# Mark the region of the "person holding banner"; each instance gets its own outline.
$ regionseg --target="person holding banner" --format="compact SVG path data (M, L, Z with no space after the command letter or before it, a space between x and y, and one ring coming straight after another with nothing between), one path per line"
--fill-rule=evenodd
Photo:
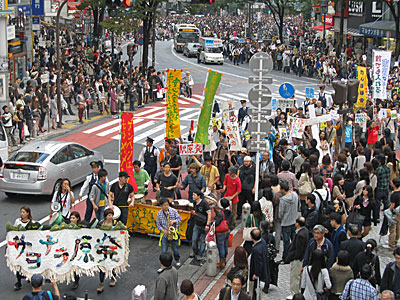
M216 189L216 184L219 180L220 178L218 170L213 164L212 166L212 160L211 156L207 155L204 158L205 163L203 166L196 157L197 156L193 156L193 160L194 160L198 167L200 167L200 174L203 175L206 181L206 186L208 191L212 193L214 193Z

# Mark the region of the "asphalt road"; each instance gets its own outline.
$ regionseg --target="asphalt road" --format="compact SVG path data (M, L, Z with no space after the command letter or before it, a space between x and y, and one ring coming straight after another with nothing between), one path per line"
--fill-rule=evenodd
M123 300L131 298L130 291L138 284L144 284L148 289L149 299L153 294L154 285L157 275L156 271L159 266L158 257L160 250L158 246L158 239L140 235L130 239L130 251L129 262L130 266L127 272L122 275L116 287L112 289L107 286L103 294L98 296L95 292L98 282L98 278L82 278L80 288L75 292L64 284L60 284L61 294L67 293L82 296L87 289L91 298L100 299L108 299L112 297ZM237 100L244 99L252 85L247 83L247 79L250 74L247 63L236 67L227 60L224 65L211 65L197 64L196 58L187 58L180 54L176 54L172 49L172 41L168 42L157 42L156 70L171 69L182 69L191 73L195 82L194 94L201 96L208 69L212 69L223 73L222 79L218 93L219 97L231 97ZM8 198L4 193L0 192L0 202L2 208L0 212L0 223L4 226L7 221L13 222L19 215L20 206L26 205L30 206L35 220L40 220L49 214L50 197L26 196L19 196L15 198ZM312 87L318 90L318 83L316 79L299 78L291 74L284 74L280 72L271 72L274 81L270 88L273 94L277 96L278 88L282 83L287 82L294 84L296 91L296 98L299 102L304 100L305 87ZM13 286L16 281L14 276L7 268L5 258L0 263L0 271L3 275L0 284L0 299L22 299L23 295L29 292L29 285L24 283L22 291L13 292ZM78 136L83 144L95 139L99 136L94 133L87 138L81 134L87 129L111 120L110 118L106 117L88 125L78 126L62 136L55 139L67 139ZM118 140L114 139L105 140L101 145L95 147L96 150L101 151L106 160L114 161L118 159ZM111 180L116 179L119 165L113 162L105 164ZM135 141L134 157L137 157L144 144L144 138ZM188 258L190 247L184 243L181 247L181 255L183 261ZM5 230L0 232L0 245L5 251L4 240L6 235ZM189 118L183 122L184 126L183 134L187 134ZM78 196L80 186L75 186L72 191ZM200 103L193 104L193 109L199 110ZM139 133L142 137L146 136L145 128L143 133ZM162 139L159 139L158 145L162 143ZM159 119L158 124L164 120ZM161 135L158 131L155 135ZM157 122L153 126L157 126Z

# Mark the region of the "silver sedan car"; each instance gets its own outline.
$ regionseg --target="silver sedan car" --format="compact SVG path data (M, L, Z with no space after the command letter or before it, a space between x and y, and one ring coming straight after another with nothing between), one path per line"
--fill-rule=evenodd
M68 178L73 186L85 180L86 176L91 172L90 162L95 161L105 162L100 152L91 150L81 145L76 143L57 141L39 141L27 144L11 156L5 163L0 173L0 191L4 191L8 197L13 196L16 194L51 195L58 187L62 178Z

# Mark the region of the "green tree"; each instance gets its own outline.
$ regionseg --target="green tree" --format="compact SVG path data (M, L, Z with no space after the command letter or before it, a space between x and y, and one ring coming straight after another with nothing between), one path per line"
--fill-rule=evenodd
M83 0L77 7L80 11L91 10L93 15L93 35L96 39L98 42L100 35L101 37L102 30L100 24L104 19L105 8L106 8L105 0Z
M279 34L279 38L283 44L283 23L285 12L293 8L294 2L295 4L294 0L263 0L263 1L271 11L273 17L276 24L278 28Z

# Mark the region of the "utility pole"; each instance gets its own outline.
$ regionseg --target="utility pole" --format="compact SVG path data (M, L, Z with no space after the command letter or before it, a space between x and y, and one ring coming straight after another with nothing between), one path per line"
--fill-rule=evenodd
M322 48L323 54L325 54L326 46L326 31L325 27L326 19L326 15L328 7L328 2L327 0L323 0L322 2L321 0L321 12L323 15L323 44Z
M155 48L155 44L156 38L155 39L156 31L156 27L155 29L156 21L156 15L154 12L153 17L153 28L152 45L152 64L153 68L155 68L156 54Z
M60 15L63 8L68 1L69 0L64 0L60 6L57 12L56 21L56 37L57 65L57 76L56 81L57 101L57 105L59 116L58 128L62 128L62 116L61 95L61 90L60 86L61 78L61 67L60 46Z

